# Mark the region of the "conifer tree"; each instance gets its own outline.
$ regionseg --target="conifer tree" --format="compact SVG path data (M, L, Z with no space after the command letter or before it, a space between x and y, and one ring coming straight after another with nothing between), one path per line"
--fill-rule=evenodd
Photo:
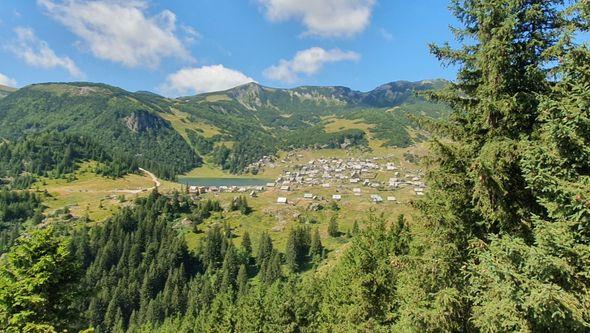
M237 283L238 292L240 295L244 295L247 293L248 289L248 275L246 267L244 264L241 264L238 272L236 285Z
M311 238L311 242L309 250L309 253L310 257L315 258L320 258L321 260L323 253L323 246L321 242L321 238L319 232L319 231L316 227L313 232Z
M340 233L338 223L336 216L334 216L330 218L330 219L328 227L328 234L332 237L339 237L340 235Z
M37 332L68 329L72 322L77 322L79 314L75 312L73 305L79 295L79 288L77 284L80 277L80 268L77 261L71 254L68 240L59 235L53 227L41 230L33 230L17 239L16 243L1 261L0 270L0 330L10 332L22 332L26 331Z
M246 231L245 231L242 237L242 241L241 244L242 248L247 256L248 257L250 257L252 254L252 246L250 236L248 232Z
M485 331L493 327L501 331L522 330L535 330L528 318L521 317L514 304L488 302L486 326L473 315L470 294L475 281L469 282L468 263L483 260L478 251L487 247L499 236L509 235L526 244L534 241L535 218L546 216L547 212L528 183L523 161L529 147L525 144L536 136L542 99L553 88L547 74L558 64L559 40L565 29L564 0L453 0L451 8L462 26L453 30L461 45L457 50L448 45L431 47L433 52L441 61L459 66L457 81L441 92L432 94L435 99L449 104L454 111L449 120L433 127L447 140L434 139L431 148L429 182L432 186L428 197L418 205L422 214L412 230L414 237L409 249L410 257L399 277L400 317L394 330L405 331L470 331L475 326ZM504 326L503 319L519 321ZM504 308L495 312L489 312L494 305ZM514 294L506 288L506 296Z
M258 251L257 254L256 260L258 265L261 266L264 261L270 260L271 256L273 252L273 247L272 240L269 235L265 232L263 232L260 238Z

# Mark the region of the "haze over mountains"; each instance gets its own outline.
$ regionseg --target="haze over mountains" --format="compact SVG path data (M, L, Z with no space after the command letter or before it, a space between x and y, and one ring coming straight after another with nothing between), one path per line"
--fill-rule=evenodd
M3 86L0 92L5 97L0 100L0 137L11 141L35 132L56 131L89 136L112 153L136 156L140 164L152 168L162 176L169 177L186 172L201 164L204 156L210 156L213 162L232 172L241 172L248 165L264 155L274 153L280 149L314 147L335 147L366 144L366 131L356 128L346 128L328 133L324 128L327 123L336 119L345 119L364 123L371 128L372 136L391 146L407 146L416 140L408 131L416 127L406 116L420 114L438 118L446 108L426 101L415 92L441 88L446 84L443 80L413 82L399 81L385 84L369 92L360 92L344 87L315 87L307 86L290 89L270 88L251 83L224 91L172 99L146 91L130 92L109 85L93 83L52 83L34 84L14 91Z

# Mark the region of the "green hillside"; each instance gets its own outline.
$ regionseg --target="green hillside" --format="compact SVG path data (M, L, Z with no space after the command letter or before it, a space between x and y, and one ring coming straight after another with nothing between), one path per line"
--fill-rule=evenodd
M63 84L52 83L27 86L13 93L0 101L0 137L11 141L17 140L27 134L50 131L56 131L87 136L114 155L123 155L136 159L139 165L152 170L162 177L169 178L192 169L200 164L200 158L172 127L169 122L160 117L159 113L167 110L168 105L165 99L139 93L130 93L121 89L100 84L81 83Z
M171 178L199 166L203 156L220 167L233 173L243 172L247 166L265 155L271 155L281 150L310 147L323 148L340 148L342 144L366 146L370 138L379 139L384 145L406 147L417 140L409 134L416 127L407 115L441 116L447 111L444 107L424 101L416 92L439 88L445 85L445 80L410 82L403 81L386 84L372 91L363 93L343 87L300 87L292 89L273 89L251 83L225 91L175 99L169 99L150 92L130 92L103 84L83 83L52 83L31 85L12 93L0 101L0 137L12 141L32 133L55 131L87 136L115 156L126 155L135 159L138 165L152 170L162 177ZM334 131L326 131L325 118L357 120L366 124L371 131L345 127Z

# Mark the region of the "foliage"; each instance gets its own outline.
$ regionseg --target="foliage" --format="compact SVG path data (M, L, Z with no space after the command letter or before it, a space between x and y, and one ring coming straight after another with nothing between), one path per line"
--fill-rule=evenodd
M42 221L43 217L41 213L42 209L41 199L35 194L28 192L24 192L10 191L3 188L0 192L0 255L8 250L24 229L26 225L34 225L38 224Z
M34 230L20 237L16 243L1 261L0 270L0 330L7 332L54 332L71 327L72 323L76 323L77 314L72 306L75 300L79 298L79 286L80 268L77 260L69 250L69 241L58 235L54 229L49 228L42 230Z

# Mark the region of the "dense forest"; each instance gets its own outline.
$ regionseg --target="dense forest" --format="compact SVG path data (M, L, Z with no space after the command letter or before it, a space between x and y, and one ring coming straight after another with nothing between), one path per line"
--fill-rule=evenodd
M80 162L93 160L101 164L94 170L103 176L115 178L138 171L138 163L134 158L123 155L113 155L101 146L84 136L53 132L48 132L35 135L30 135L15 143L5 142L0 144L0 178L10 183L12 188L28 189L37 176L56 178L72 174Z
M431 45L432 53L445 63L458 66L457 82L430 94L431 99L449 104L453 111L449 120L421 119L421 123L435 134L426 163L431 191L415 205L418 211L412 224L402 216L388 226L381 217L367 217L362 229L353 231L350 245L333 267L315 270L326 254L316 231L302 224L290 230L286 248L277 250L267 234L261 235L258 248L253 250L249 235L242 235L242 244L233 244L233 230L224 224L201 230L205 233L199 249L191 253L174 225L181 216L188 217L198 231L209 212L222 209L217 202L193 202L181 194L162 195L156 191L97 226L57 227L31 228L4 254L0 268L0 328L7 332L51 332L86 329L101 332L586 332L590 330L590 56L589 46L579 43L579 35L590 31L590 2L583 0L567 2L559 0L453 0L451 9L463 27L454 29L459 47ZM246 199L238 199L230 208L248 213ZM329 237L341 237L334 219ZM19 214L18 219L32 218L33 214ZM24 198L7 201L36 201Z

